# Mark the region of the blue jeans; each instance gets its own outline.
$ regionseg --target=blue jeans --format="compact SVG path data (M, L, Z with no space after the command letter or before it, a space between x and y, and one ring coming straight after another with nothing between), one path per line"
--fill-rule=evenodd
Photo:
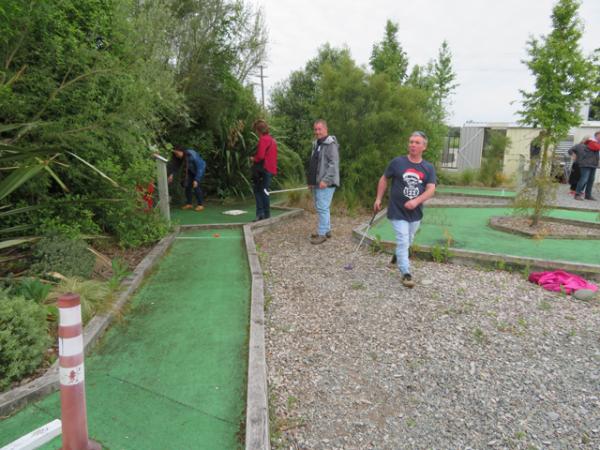
M409 248L420 225L420 221L410 222L403 220L390 220L396 234L396 256L398 268L402 274L410 273L409 252Z
M265 193L265 190L269 191L270 186L273 175L271 173L264 171L260 176L253 180L253 188L256 204L256 218L266 219L270 217L270 196Z
M313 197L314 205L318 215L318 224L317 231L318 235L323 236L328 232L331 231L330 216L330 207L335 190L335 187L330 187L322 189L313 186Z
M193 183L195 174L188 172L187 177L185 188L185 195L187 204L192 204L192 192L195 195L198 205L203 205L203 195L202 191L200 187L200 181L195 189L193 187Z
M584 193L584 187L585 189L585 195L584 197L588 199L591 198L592 190L595 178L596 167L580 167L580 176L579 181L577 185L576 192L580 195Z

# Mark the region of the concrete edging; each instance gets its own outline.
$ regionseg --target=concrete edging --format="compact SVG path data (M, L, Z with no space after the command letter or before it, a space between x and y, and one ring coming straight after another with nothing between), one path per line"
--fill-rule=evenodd
M159 241L137 266L132 274L123 280L120 287L121 291L117 299L109 312L93 317L83 329L84 347L86 354L94 346L107 328L112 322L118 313L143 281L146 275L152 268L156 262L169 248L178 232L177 228L175 231ZM0 395L0 416L7 416L31 402L35 401L59 389L58 368L58 359L43 375L30 382L6 392Z

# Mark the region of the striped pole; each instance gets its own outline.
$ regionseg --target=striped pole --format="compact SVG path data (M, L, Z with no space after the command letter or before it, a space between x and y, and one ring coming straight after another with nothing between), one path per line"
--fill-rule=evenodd
M78 294L68 293L58 298L59 317L59 368L60 388L63 450L96 450L101 448L99 444L88 439L84 375L84 355L80 298Z

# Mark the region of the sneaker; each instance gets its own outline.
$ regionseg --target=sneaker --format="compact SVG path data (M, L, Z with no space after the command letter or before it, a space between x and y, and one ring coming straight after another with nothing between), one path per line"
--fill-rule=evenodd
M413 288L415 285L415 283L413 279L412 278L411 274L407 273L405 274L403 274L402 277L401 281L404 286L408 288Z
M256 222L266 219L263 217L256 217L256 218L252 220L252 222Z
M310 239L314 239L320 236L318 235L320 234L315 233L312 233L310 237L312 238ZM325 236L328 240L332 236L330 231L329 231L327 232L326 232Z
M199 212L204 210L204 206L202 205L198 205L197 207L196 205L195 211L198 211Z
M587 200L593 201L597 201L597 199L595 197L591 196L589 197L584 198Z
M576 195L576 191L570 190L569 193L569 195L574 196Z
M580 194L576 194L574 197L575 200L578 200L583 201L584 199L584 197Z
M327 237L323 235L317 235L316 237L312 238L311 239L311 244L317 245L322 243L326 241L327 239Z
M182 210L189 210L193 208L194 207L190 204L187 204L181 207Z

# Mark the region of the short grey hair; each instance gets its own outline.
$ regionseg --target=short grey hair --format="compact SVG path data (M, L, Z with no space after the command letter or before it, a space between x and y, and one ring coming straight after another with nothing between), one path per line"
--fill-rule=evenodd
M422 131L413 131L410 137L417 136L423 138L425 144L427 145L428 143L428 138L426 134Z

